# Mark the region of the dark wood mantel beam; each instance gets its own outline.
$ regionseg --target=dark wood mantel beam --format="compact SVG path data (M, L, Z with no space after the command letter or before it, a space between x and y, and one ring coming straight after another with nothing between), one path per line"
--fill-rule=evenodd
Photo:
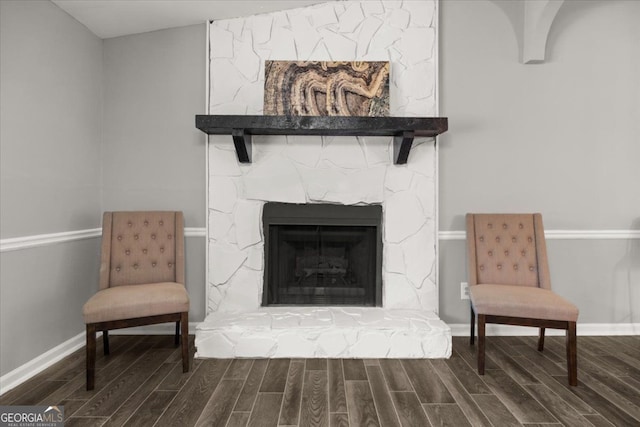
M441 117L349 117L327 116L282 116L216 115L196 115L196 127L209 135L232 135L239 162L244 163L251 163L252 141L252 135L316 135L339 136L394 136L394 164L406 164L409 156L413 141L415 137L434 137L448 130L448 119Z

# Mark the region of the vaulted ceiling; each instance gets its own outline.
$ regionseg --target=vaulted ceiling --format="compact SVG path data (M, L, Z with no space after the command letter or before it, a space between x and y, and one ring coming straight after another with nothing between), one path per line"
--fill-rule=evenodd
M201 23L207 21L254 15L276 11L303 7L335 0L51 0L98 36L103 39ZM544 62L547 38L554 19L565 0L539 0L535 1L489 0L504 11L514 28L514 33L520 48L520 60L525 63L535 63Z
M102 39L169 28L202 23L208 20L224 19L242 16L246 16L324 3L330 0L194 0L51 0L56 4Z

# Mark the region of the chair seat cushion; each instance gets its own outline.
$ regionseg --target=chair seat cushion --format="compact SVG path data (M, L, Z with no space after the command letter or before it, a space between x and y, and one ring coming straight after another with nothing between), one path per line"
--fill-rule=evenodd
M89 299L82 309L85 323L93 323L159 315L182 312L187 312L189 308L189 296L183 284L171 282L117 286L101 290Z
M525 286L483 284L470 287L469 291L472 304L476 313L490 315L565 321L577 321L578 315L578 308L567 300L550 290Z

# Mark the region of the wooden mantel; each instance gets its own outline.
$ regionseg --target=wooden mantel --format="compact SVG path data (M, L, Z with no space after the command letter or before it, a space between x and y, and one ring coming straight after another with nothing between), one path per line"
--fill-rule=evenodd
M448 130L448 119L441 117L349 117L327 116L276 116L254 115L196 115L196 127L207 134L212 135L232 135L239 162L244 163L251 163L251 135L317 135L340 136L394 136L394 164L406 164L410 152L414 137L434 137Z

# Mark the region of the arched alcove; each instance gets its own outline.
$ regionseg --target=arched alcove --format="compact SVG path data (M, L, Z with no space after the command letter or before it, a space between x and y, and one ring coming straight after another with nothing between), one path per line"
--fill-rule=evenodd
M492 2L503 11L511 23L520 49L520 59L522 63L527 64L541 63L545 61L546 48L548 36L552 25L557 14L564 3L564 0L533 0L516 1L492 0Z

